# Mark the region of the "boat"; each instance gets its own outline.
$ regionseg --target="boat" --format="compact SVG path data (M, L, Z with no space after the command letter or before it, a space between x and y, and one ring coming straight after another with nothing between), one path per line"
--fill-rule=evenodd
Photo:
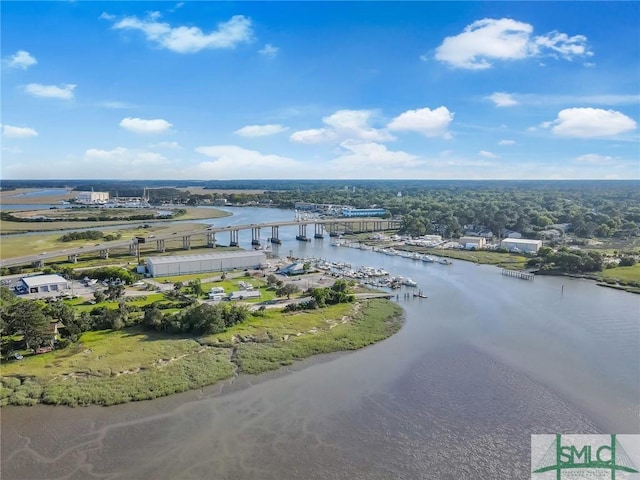
M438 262L439 263L443 265L452 265L453 262L451 260L444 258L443 259L439 259Z
M418 292L413 294L414 297L419 298L429 298L422 292L424 291L420 290Z
M425 262L430 263L434 263L435 261L436 260L432 257L428 255L424 255L422 258L422 261Z
M403 285L411 287L417 287L418 284L410 278L407 278L402 281L402 283Z

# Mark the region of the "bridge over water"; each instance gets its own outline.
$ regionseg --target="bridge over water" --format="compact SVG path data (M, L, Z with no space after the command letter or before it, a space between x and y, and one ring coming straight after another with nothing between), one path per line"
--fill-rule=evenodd
M223 227L210 227L205 230L196 230L177 233L142 237L137 237L132 240L115 241L89 246L83 246L27 256L4 259L0 259L0 267L8 267L22 265L30 265L42 267L46 260L59 259L66 256L69 263L74 263L82 256L98 253L101 258L108 258L110 253L116 250L126 250L132 257L140 254L141 244L150 245L155 245L155 251L161 253L166 251L168 245L179 245L179 248L186 250L199 243L203 246L214 248L218 245L218 236L229 235L229 246L238 246L240 232L251 231L251 245L260 245L260 236L262 229L270 232L268 239L271 243L280 244L279 229L283 227L298 226L297 241L312 241L307 234L308 227L313 228L313 238L323 238L326 232L330 236L337 236L343 233L354 233L393 230L400 227L400 221L387 219L373 218L335 218L331 219L305 219L254 224L234 225Z

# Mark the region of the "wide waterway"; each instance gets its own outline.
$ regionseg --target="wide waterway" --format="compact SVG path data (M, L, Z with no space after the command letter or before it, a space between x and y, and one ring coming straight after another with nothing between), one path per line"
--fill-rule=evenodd
M283 244L275 247L275 254L317 257L380 268L416 280L429 299L405 299L402 290L397 301L406 309L406 324L396 335L378 344L353 353L327 356L299 363L293 368L261 376L244 376L221 385L151 401L108 407L69 408L44 406L2 409L2 479L13 479L419 479L510 480L530 478L530 434L535 433L639 433L640 296L596 286L594 282L542 276L531 282L502 276L499 269L456 260L450 267L331 245L329 237L307 243L295 242L296 228L279 229ZM267 209L232 209L236 216L213 220L216 225L243 224L292 219L291 211ZM241 235L241 245L251 240Z

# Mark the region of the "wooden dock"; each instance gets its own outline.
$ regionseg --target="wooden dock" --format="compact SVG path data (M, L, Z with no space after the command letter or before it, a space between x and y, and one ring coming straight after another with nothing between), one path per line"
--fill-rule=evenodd
M513 277L525 280L534 280L535 276L533 273L531 273L523 271L516 270L502 269L502 275Z

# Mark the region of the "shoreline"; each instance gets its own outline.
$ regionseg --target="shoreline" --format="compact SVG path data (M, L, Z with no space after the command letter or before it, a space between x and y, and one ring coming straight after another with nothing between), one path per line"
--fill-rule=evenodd
M234 336L237 329L232 328L221 334L210 336L209 345L204 338L187 340L183 337L157 336L171 342L188 343L193 350L179 358L156 358L142 367L122 366L119 372L109 368L108 358L104 358L104 366L98 371L78 366L73 373L62 367L56 374L50 367L56 368L61 359L73 354L80 358L88 351L80 340L76 354L66 349L32 358L31 363L44 362L37 374L27 375L19 373L20 367L27 364L12 362L3 367L0 406L64 405L71 407L97 405L108 406L169 396L178 393L217 387L228 388L227 382L234 384L241 378L253 378L257 375L285 373L291 369L299 368L299 362L310 361L320 355L316 361L322 361L324 355L342 355L382 341L399 331L405 320L404 312L400 306L388 300L374 299L349 304L350 320L324 329L313 328L304 334L300 333L290 339L261 342L238 342L227 345L219 340L227 336ZM127 329L119 331L122 336L147 335L139 329ZM253 321L239 328L254 328ZM326 318L336 324L338 319ZM215 341L220 342L221 346L215 346ZM277 332L278 324L272 327Z

